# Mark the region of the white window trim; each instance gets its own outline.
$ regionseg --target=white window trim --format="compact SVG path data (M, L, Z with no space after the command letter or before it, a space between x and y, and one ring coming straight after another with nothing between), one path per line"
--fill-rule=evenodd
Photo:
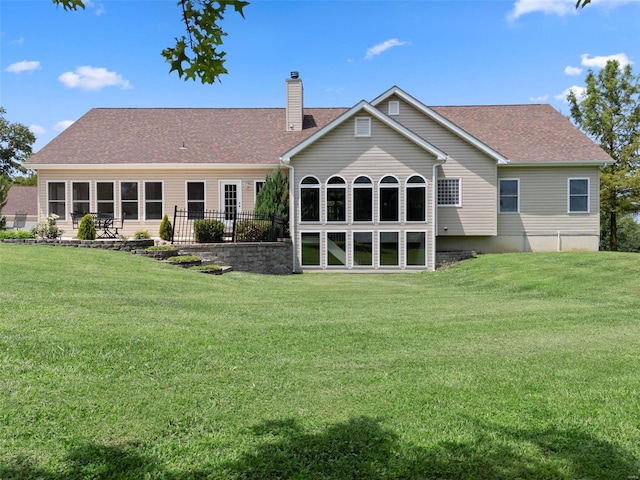
M54 183L62 183L64 186L64 211L65 215L64 218L60 218L61 221L71 220L71 212L72 211L68 210L71 204L69 201L70 189L67 181L63 180L47 180L46 185L46 216L49 217L52 213L49 209L50 198L49 197L49 184ZM61 201L56 201L57 203L61 203Z
M427 267L429 261L428 248L428 244L429 238L427 230L404 230L404 267L410 269L423 269ZM407 237L409 233L423 233L425 236L425 265L407 265L407 245L408 244Z
M452 208L458 208L462 207L463 188L463 184L462 177L441 177L437 179L436 188L436 202L438 198L439 180L458 180L458 204L437 204L437 207Z
M384 175L378 182L378 194L377 213L377 217L378 223L386 225L391 224L399 224L401 221L401 211L403 199L401 193L401 183L398 178L394 175ZM398 193L397 212L397 220L381 220L380 216L381 212L380 206L381 192L382 189L389 189L391 188L396 188ZM393 177L397 183L382 183L382 179L387 177Z
M396 269L401 268L403 252L402 236L400 230L379 230L377 237L378 242L377 247L377 267L383 269ZM384 233L397 233L398 249L398 263L394 265L381 265L381 254L380 250L382 242L381 241L381 235Z
M257 201L258 189L258 184L262 183L263 188L265 183L266 183L266 179L264 180L254 180L254 207Z
M395 116L400 114L400 102L396 100L390 100L388 104L388 115L391 116Z
M300 219L299 223L303 225L313 225L322 224L323 216L322 187L322 183L319 178L314 175L305 175L298 184L298 201L296 207L298 211L298 218ZM302 220L302 199L301 190L304 188L317 188L319 191L318 199L319 203L319 210L318 221ZM301 183L307 178L311 178L315 179L319 183L315 184L305 184Z
M96 211L94 203L95 203L95 198L92 198L92 182L89 180L72 180L71 182L70 191L71 200L70 204L72 213L73 211L73 205L74 201L73 194L73 188L75 184L89 184L89 197L88 201L89 205L89 212L94 212Z
M114 205L114 217L118 217L117 213L118 209L117 194L117 187L118 183L114 180L97 180L94 182L95 198L95 212L98 212L98 207L99 203L108 203L105 201L99 202L98 195L98 191L97 184L104 184L111 183L113 188L113 199L112 201Z
M590 186L590 177L572 177L567 179L567 214L589 214L590 212L591 197ZM571 211L571 180L587 180L587 194L586 192L587 200L587 207L586 211Z
M521 196L520 189L520 178L502 178L498 180L498 213L507 215L512 214L520 214L520 200ZM514 212L503 212L500 207L501 189L501 181L517 181L517 210Z
M349 268L358 269L373 269L375 265L376 255L376 246L375 242L376 238L375 232L372 230L352 230L350 233L350 243L349 247L350 261ZM354 237L356 233L367 233L371 234L372 261L370 265L355 265L355 242Z
M324 238L323 231L319 230L303 230L298 233L298 245L300 246L299 255L299 261L301 268L306 269L322 269L325 261L324 256ZM302 238L303 234L319 234L319 265L304 265L302 262L302 251L303 247Z
M426 180L422 175L418 174L411 174L405 182L405 193L404 198L405 204L404 213L405 219L405 223L414 225L417 224L422 224L429 223L428 208L428 202L429 198L428 191L428 184ZM407 213L408 211L406 203L408 198L407 190L413 188L419 188L424 186L425 192L425 213L424 211L425 219L423 220L407 220ZM419 177L423 180L423 184L417 183L409 183L409 179L413 177Z
M356 175L351 184L351 224L362 225L373 224L375 219L375 204L374 183L372 179L367 175ZM363 220L356 221L353 209L355 208L355 199L354 190L358 189L370 189L372 193L371 196L371 220L367 221L361 221ZM355 184L355 179L362 177L369 179L370 183L361 183Z
M188 199L188 183L204 183L204 200L203 198L204 206L204 211L208 210L207 209L207 182L203 180L185 180L184 187L184 202L185 208L188 212L189 197Z
M331 225L342 224L347 224L349 219L349 214L348 209L349 205L348 198L349 189L348 187L348 183L342 176L338 175L334 175L329 178L325 184L324 201L325 210L328 206L328 197L329 189L338 188L344 189L345 201L345 210L344 214L345 218L344 220L329 220L328 210L325 213L326 223ZM335 178L341 179L344 183L329 184L329 180Z
M357 138L361 138L371 137L371 117L356 117L354 123L355 127L354 136Z
M326 269L345 269L349 268L350 255L349 254L350 250L348 230L326 230L323 235L325 240L324 249L327 250L329 242L328 236L333 233L339 233L345 235L345 261L343 265L329 265L328 262L329 256L327 251L321 252L324 254L326 265L325 264Z
M141 194L142 194L139 180L121 180L118 182L117 203L120 210L121 216L123 211L122 206L123 199L122 198L122 183L136 183L138 187L137 203L138 209L138 218L133 221L142 221L141 208L140 202L141 200ZM127 202L131 202L131 200L126 200Z
M164 206L165 204L165 186L163 180L145 180L141 183L143 183L142 199L142 203L144 207L144 221L161 222L163 216L165 212ZM160 183L162 190L162 197L160 201L161 205L161 219L147 219L147 213L146 184L148 183ZM152 201L157 202L156 199Z

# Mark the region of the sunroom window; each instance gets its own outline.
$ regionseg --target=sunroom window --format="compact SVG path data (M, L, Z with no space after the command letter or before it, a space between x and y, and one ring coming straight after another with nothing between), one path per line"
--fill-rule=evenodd
M386 176L381 179L379 186L379 220L382 222L395 222L399 221L399 182L394 176Z
M344 179L337 177L332 177L328 180L326 193L327 199L326 203L327 217L327 222L342 222L346 221L346 183Z
M409 178L406 184L406 222L426 222L426 181L420 176L415 175Z
M320 222L320 183L316 177L307 176L301 181L300 188L300 197L301 219L302 222Z
M353 222L369 222L373 221L373 182L367 176L360 176L355 179L353 186Z

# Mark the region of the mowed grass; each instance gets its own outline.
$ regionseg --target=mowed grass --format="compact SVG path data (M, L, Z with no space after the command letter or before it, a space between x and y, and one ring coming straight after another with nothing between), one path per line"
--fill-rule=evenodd
M0 244L0 478L5 479L363 479L626 479L640 474L640 255L601 253L522 254L484 256L438 272L410 274L308 274L276 277L234 273L211 277L124 253L85 249Z

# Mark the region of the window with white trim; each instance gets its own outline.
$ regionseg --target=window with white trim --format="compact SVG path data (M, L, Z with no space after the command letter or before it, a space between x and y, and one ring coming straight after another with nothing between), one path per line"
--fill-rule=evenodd
M302 266L320 266L320 232L301 232L301 262Z
M371 117L355 117L355 137L371 137Z
M405 234L405 251L406 265L410 267L415 267L419 266L422 267L426 266L426 232L422 231L407 231Z
M399 115L400 102L398 101L389 101L388 106L388 115L392 116Z
M373 183L370 178L363 176L359 176L354 180L353 187L353 222L373 222Z
M81 216L91 211L90 206L90 186L89 182L72 182L72 211L80 215Z
M326 247L327 266L330 267L340 266L344 267L347 263L347 251L346 232L327 232Z
M96 182L96 195L97 211L98 213L114 215L115 213L115 207L114 182Z
M568 205L569 213L589 213L589 178L570 178L568 181Z
M399 232L393 231L394 232L381 231L379 234L379 262L380 266L399 266Z
M162 182L150 181L145 183L145 220L158 220L162 219L163 209L163 186Z
M368 231L364 232L358 231L354 231L353 234L352 248L353 254L353 267L364 267L373 265L373 232Z
M265 183L265 181L255 181L254 186L254 190L255 194L254 198L254 202L257 201L258 196L261 190Z
M519 179L499 179L499 213L519 213Z
M437 200L439 206L461 206L461 200L460 189L461 179L457 178L446 178L444 179L438 179L437 192Z
M399 222L399 183L396 177L390 176L385 176L380 180L379 187L379 221L384 222Z
M139 209L138 204L139 194L138 190L139 190L138 182L123 182L120 183L121 210L123 219L130 220L138 220L139 214L138 215Z
M405 214L407 222L426 222L426 182L424 178L418 175L414 175L408 179L405 185L405 201L406 203Z
M197 219L204 218L205 204L205 182L187 182L186 186L187 206L187 214L189 219Z
M306 176L300 183L300 205L301 211L300 222L320 222L320 183L318 179L311 176Z
M66 182L47 182L48 216L54 214L58 216L60 221L66 219Z
M326 222L346 222L346 183L344 179L335 175L327 181L326 194Z

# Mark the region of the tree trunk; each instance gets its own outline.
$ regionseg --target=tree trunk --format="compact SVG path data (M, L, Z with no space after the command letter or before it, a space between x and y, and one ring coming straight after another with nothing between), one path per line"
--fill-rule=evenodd
M610 251L617 251L618 247L617 236L617 215L613 210L610 214Z

